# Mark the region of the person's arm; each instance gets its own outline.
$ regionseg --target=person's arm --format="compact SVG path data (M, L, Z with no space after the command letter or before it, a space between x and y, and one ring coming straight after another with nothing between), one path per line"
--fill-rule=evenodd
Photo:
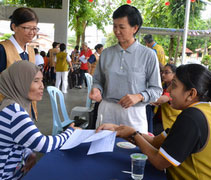
M105 70L103 64L105 60L106 62L105 56L106 55L104 55L106 51L103 51L101 54L100 59L99 57L99 61L96 67L93 77L93 88L96 88L100 90L98 91L102 94L101 95L103 94L103 89L105 82L105 76L104 72Z
M15 113L14 112L13 118L11 124L11 132L10 132L15 143L22 145L35 151L38 152L46 153L56 149L62 146L71 135L73 133L74 129L73 127L68 127L64 132L59 134L55 136L46 136L42 134L41 133L29 116L27 112L25 111L20 107L21 110ZM14 129L13 125L14 126L16 127Z
M157 106L158 106L167 102L170 100L170 97L166 95L162 95L156 102L150 103L151 104Z
M0 73L4 70L6 69L7 64L6 57L6 53L4 48L3 45L0 44Z
M144 96L141 94L127 94L127 95L120 99L121 100L117 103L119 104L124 108L128 108L138 103L139 102L145 101L144 100Z
M152 52L148 55L148 59L145 69L146 67L146 73L147 87L144 91L140 92L144 97L143 103L144 102L156 102L158 98L162 95L163 89L162 89L160 73L159 64L156 54Z
M146 134L142 134L136 133L136 130L131 127L127 126L120 126L113 124L104 124L97 128L96 132L98 132L101 130L108 130L117 131L117 136L124 138L129 141L134 143L141 149L142 153L146 154L147 155L150 162L157 168L161 170L162 170L170 166L172 164L160 155L158 149L161 145L163 142L165 138L163 135L159 135L154 137L152 137Z
M72 64L71 59L68 53L67 54L67 58L66 56L67 61L69 64L71 71L72 72L73 72L73 68Z

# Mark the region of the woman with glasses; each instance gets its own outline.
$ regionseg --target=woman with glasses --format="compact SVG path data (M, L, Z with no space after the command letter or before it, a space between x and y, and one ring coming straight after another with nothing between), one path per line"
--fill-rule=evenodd
M155 106L154 112L156 112L153 119L153 132L155 135L159 134L164 130L162 129L170 128L175 121L177 117L180 113L182 111L174 109L170 105L170 101L171 99L170 94L167 90L173 79L176 72L176 66L173 64L166 64L163 69L161 73L162 80L163 84L163 93L162 95L156 102L152 103L151 104Z
M11 20L10 27L13 32L14 30L14 33L9 39L2 42L0 42L0 73L7 68L16 61L23 60L27 60L31 62L35 63L35 56L34 49L26 44L30 42L31 42L39 30L37 26L38 22L38 18L36 14L33 10L29 8L21 7L22 8L17 8L13 13L10 18ZM36 106L33 102L33 109L32 114L35 119L37 118L36 108ZM3 98L3 97L0 93L0 102Z

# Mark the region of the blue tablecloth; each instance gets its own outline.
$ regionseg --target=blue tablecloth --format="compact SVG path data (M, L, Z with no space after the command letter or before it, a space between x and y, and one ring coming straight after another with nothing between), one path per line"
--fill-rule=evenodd
M131 149L124 149L119 147L115 145L113 152L100 153L92 155L87 155L90 143L84 143L79 146L69 150L57 150L49 153L44 156L31 170L22 180L127 180L132 179L130 174L126 174L122 172L122 170L131 171L131 165L130 154L141 151L137 148ZM145 169L144 180L166 180L165 173L156 169L147 161ZM117 138L116 142L125 140Z

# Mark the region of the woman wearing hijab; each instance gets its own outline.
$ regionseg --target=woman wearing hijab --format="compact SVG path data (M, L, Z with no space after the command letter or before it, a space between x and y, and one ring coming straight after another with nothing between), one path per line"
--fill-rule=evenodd
M35 163L35 155L31 150L44 153L49 152L62 146L64 143L73 132L75 127L71 125L62 133L55 136L46 136L41 134L30 117L28 113L30 110L30 105L32 100L39 101L42 99L44 87L42 82L43 78L42 72L40 71L39 67L30 62L26 61L17 61L7 69L1 73L0 78L0 93L4 95L5 98L0 102L0 123L1 127L0 132L0 179L11 179L16 180L23 176Z
M138 133L135 129L128 126L120 126L108 124L103 125L97 130L104 129L116 130L118 136L125 138L136 144L140 148L143 153L147 155L150 162L157 168L161 170L166 169L167 171L167 179L172 180L203 180L207 180L211 179L211 163L210 165L211 157L211 142L210 138L211 118L211 104L209 103L211 100L211 72L206 68L198 64L189 64L185 65L182 65L177 68L176 73L169 88L171 98L170 102L172 107L178 110L182 110L182 112L178 115L176 120L170 130L166 130L159 135L154 137L151 137L145 134Z
M13 13L10 18L11 20L10 29L15 32L14 33L9 39L4 41L0 42L0 73L7 68L16 61L22 60L26 60L35 63L35 56L34 49L26 44L30 43L40 29L37 26L38 22L38 18L36 14L33 10L29 8L21 7L22 8L17 8ZM33 118L37 119L37 111L36 104L37 103L33 102ZM3 98L1 94L0 95L0 100Z

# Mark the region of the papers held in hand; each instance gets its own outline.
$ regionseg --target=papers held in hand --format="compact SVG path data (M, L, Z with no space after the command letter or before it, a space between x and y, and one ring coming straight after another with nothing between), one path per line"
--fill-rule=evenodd
M82 143L91 142L91 144L88 152L87 155L89 155L101 152L113 152L114 145L116 136L116 132L105 130L103 130L97 133L96 132L95 130L82 130L76 129L72 135L67 140L60 149L64 150L73 148L81 144Z
M81 62L86 63L87 63L87 60L85 56L83 54L79 59Z

